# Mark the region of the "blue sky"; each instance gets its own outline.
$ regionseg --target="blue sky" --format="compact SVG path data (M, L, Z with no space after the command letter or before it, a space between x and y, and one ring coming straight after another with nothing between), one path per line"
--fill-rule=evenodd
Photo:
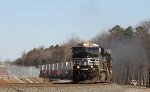
M140 22L147 19L150 19L150 0L1 0L0 3L0 60L10 59L12 60L21 56L21 51L28 51L35 47L43 46L48 47L51 45L61 44L69 38L74 34L80 38L86 40L93 38L97 34L112 27L117 24L122 25L120 26L126 27L130 25L135 26Z

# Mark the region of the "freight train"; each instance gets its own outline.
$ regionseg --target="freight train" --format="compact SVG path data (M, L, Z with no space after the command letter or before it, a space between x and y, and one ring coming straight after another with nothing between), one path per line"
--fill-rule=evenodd
M112 77L112 61L111 52L110 50L106 50L98 45L94 43L88 42L82 42L84 43L79 43L78 45L71 48L72 50L72 61L68 62L66 62L50 64L43 65L41 66L40 77L46 77L44 76L51 78L67 78L72 80L77 83L88 83L103 82L107 82L111 81Z

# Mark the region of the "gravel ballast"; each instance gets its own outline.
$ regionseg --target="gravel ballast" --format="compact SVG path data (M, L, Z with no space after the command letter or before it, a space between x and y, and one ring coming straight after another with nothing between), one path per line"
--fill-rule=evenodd
M89 85L85 86L87 85L82 86L78 85L80 86L64 86L48 87L0 87L0 92L150 92L150 89L141 87L127 86L123 86L114 84L110 84L108 85L95 85L91 86L93 85L87 86Z

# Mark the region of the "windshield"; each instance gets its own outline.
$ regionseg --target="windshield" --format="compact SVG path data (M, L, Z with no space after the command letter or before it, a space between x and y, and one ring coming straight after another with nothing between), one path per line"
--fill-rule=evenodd
M72 55L73 53L72 57L75 58L86 58L89 57L87 58L92 57L90 58L94 57L98 57L99 53L99 47L73 47L72 50Z

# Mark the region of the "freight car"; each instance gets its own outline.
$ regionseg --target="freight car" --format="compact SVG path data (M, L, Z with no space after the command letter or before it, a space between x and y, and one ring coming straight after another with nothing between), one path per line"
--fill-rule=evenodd
M72 64L73 66L72 62L64 62L60 63L56 63L50 64L41 65L40 68L40 73L39 77L54 79L72 79L72 70L73 72Z
M40 77L46 77L44 76L51 78L67 78L72 80L77 83L89 83L102 82L106 82L111 81L112 71L112 63L111 52L110 50L106 50L98 45L94 43L88 42L83 42L85 43L81 43L76 46L72 47L72 61L68 62L59 63L51 64L42 65L41 68Z

